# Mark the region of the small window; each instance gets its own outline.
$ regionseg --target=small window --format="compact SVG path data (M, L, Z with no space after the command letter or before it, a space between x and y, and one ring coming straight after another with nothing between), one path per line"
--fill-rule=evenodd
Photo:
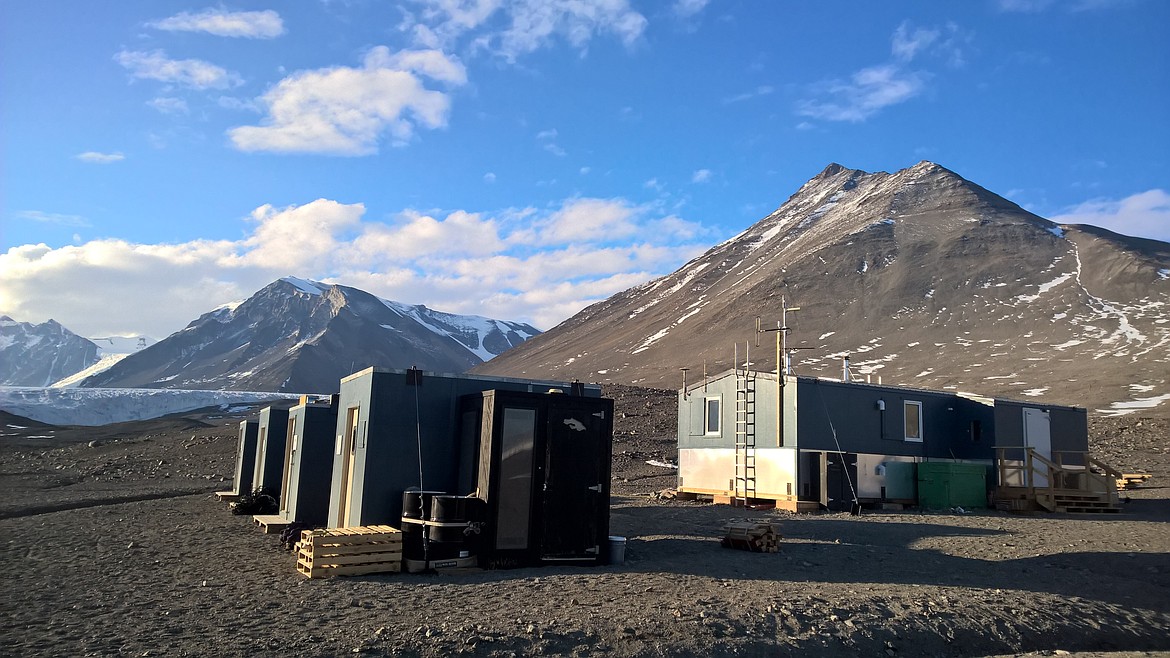
M718 435L721 431L720 418L720 398L706 398L705 403L705 435Z
M921 442L923 439L922 424L922 403L917 401L904 401L905 435L905 440Z

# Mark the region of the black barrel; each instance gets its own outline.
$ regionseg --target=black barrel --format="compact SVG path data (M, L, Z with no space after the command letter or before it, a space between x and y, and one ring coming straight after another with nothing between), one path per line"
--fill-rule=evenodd
M429 520L441 523L459 523L468 521L469 498L464 496L436 495L430 499L430 511Z
M434 491L408 490L403 492L403 502L402 515L404 518L421 519L430 519L431 501L433 496L440 495L444 495L444 492Z
M409 560L425 560L424 547L424 528L422 524L409 522L402 522L403 558Z

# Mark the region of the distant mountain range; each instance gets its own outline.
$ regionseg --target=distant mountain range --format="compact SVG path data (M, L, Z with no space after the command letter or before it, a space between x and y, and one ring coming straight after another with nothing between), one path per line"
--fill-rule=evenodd
M75 334L52 319L40 324L18 322L7 316L0 316L0 385L41 387L48 386L60 379L82 370L98 362L99 347L93 342Z
M455 315L381 299L359 289L286 277L270 284L242 303L221 307L199 317L182 330L82 381L82 387L120 387L323 393L336 392L342 377L370 366L405 368L415 366L429 371L462 372L540 333L531 325L472 316Z
M774 329L781 319L782 300L801 309L788 314L789 345L804 348L792 354L797 374L841 377L843 356L852 356L851 374L887 383L1080 405L1115 413L1170 405L1170 243L1122 236L1093 226L1058 226L936 164L925 161L897 173L869 173L832 164L805 184L774 213L668 275L625 291L589 307L544 334L475 369L479 373L623 383L678 388L685 367L692 382L731 367L736 353L759 369L775 369L775 332L756 337L755 317L760 316L763 329Z

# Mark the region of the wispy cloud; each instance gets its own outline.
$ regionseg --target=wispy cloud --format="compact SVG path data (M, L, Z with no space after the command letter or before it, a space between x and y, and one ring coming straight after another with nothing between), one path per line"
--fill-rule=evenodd
M861 122L883 109L906 101L918 95L925 86L926 74L918 72L907 72L894 65L882 65L859 70L847 80L835 80L824 82L819 86L820 98L803 100L798 103L797 110L798 114L823 120Z
M16 213L17 217L41 223L70 227L87 227L91 226L90 222L82 216L69 214L50 213L36 210L21 211Z
M233 12L221 9L209 9L196 13L183 12L171 17L148 24L152 28L169 31L203 32L218 36L269 39L277 37L285 33L283 22L278 13L274 10Z
M484 174L483 179L485 183L492 184L496 182L497 178L496 174L492 172L488 172Z
M711 170L707 169L700 169L693 172L691 179L692 183L705 183L710 181L713 174Z
M622 198L571 198L550 207L513 209L492 213L457 210L441 213L404 210L388 221L370 220L363 204L345 204L326 199L291 207L260 206L247 219L247 234L240 240L200 240L175 244L141 244L118 240L99 240L73 246L22 245L0 254L0 312L23 318L53 317L80 333L139 331L158 336L169 334L216 305L244 298L278 277L290 274L354 285L384 297L449 311L528 321L549 328L589 304L674 269L706 248L712 232L698 224ZM95 296L92 289L119 289L119 296Z
M280 81L258 100L268 113L261 125L236 127L228 131L231 142L239 150L293 153L316 153L355 156L377 153L379 140L388 132L393 145L402 146L408 143L417 127L436 129L446 125L450 102L449 94L425 87L422 76L453 87L466 83L466 72L460 60L435 50L392 52L383 45L368 51L361 68L338 67L299 72Z
M1000 11L1011 13L1040 13L1052 8L1058 8L1073 12L1078 12L1109 9L1132 4L1134 0L1069 0L1065 2L1058 3L1054 0L998 0L996 4Z
M161 49L149 52L135 51L121 51L113 58L136 78L149 79L176 84L196 89L222 89L238 86L243 82L239 75L205 61L194 59L177 60L169 59Z
M180 98L170 97L159 97L153 99L146 104L164 114L187 114L189 111L186 101Z
M998 0L997 5L1000 11L1009 12L1037 13L1046 9L1053 4L1054 0Z
M932 58L942 60L951 67L962 67L965 63L964 50L971 37L953 23L938 27L915 27L907 21L900 24L891 36L891 61L863 68L843 79L837 78L822 81L811 86L809 96L796 102L796 111L798 115L829 121L861 122L886 108L903 103L920 95L934 74L920 68L912 69L910 65L928 53Z
M472 50L495 54L510 62L562 40L584 53L592 39L605 33L614 36L627 46L633 45L641 36L647 25L645 17L631 8L627 0L516 0L509 2L498 0L418 0L421 8L417 15L409 13L399 28L410 33L419 45L429 48L451 48L463 37L470 36Z
M772 94L774 90L773 86L761 85L748 92L726 97L722 100L723 104L730 104L737 103Z
M558 132L555 128L537 132L536 139L543 149L559 157L565 157L567 153L557 142Z
M87 151L75 155L74 158L83 162L95 164L109 164L119 162L125 159L124 154L120 152L106 153L91 151Z
M700 13L709 4L709 0L675 0L672 6L672 10L677 17L684 18L690 18Z
M1101 198L1090 200L1069 208L1049 219L1060 224L1087 224L1105 228L1124 235L1145 237L1170 242L1170 194L1165 190L1156 188L1120 199L1109 199Z

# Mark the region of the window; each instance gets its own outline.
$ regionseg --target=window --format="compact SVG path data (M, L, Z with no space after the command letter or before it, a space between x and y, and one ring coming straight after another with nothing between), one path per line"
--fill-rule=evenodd
M921 442L923 439L922 424L922 403L917 401L904 401L905 435L905 440Z
M721 400L717 397L705 398L705 419L704 426L706 435L717 435L721 433L721 418L720 414Z

